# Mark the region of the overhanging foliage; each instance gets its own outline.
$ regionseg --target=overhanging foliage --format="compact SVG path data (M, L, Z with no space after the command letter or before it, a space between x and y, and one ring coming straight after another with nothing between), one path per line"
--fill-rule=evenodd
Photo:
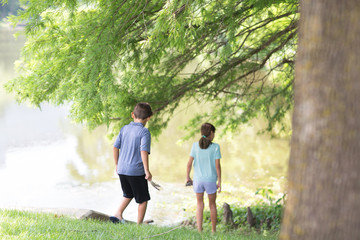
M22 52L21 60L18 65L21 76L7 83L6 88L16 94L18 101L28 101L38 106L43 102L71 105L71 117L77 121L86 123L92 128L102 124L112 125L115 132L130 120L130 114L136 102L145 101L151 104L155 114L149 125L153 135L158 135L181 101L194 101L203 103L204 109L188 124L197 128L202 121L210 121L217 126L223 126L225 131L237 129L242 124L257 116L265 116L268 120L268 130L272 130L276 123L281 123L286 112L292 107L293 99L294 61L297 37L298 1L292 0L236 0L213 1L199 0L189 1L181 0L143 1L111 0L31 0L26 7L17 17L11 18L14 23L26 21L27 41Z

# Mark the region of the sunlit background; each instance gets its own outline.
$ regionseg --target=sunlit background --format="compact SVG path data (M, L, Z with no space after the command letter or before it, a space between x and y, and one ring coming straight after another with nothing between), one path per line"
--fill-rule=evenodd
M2 85L8 80L16 77L13 64L20 55L20 50L26 40L21 33L17 40L12 35L20 30L0 25L0 192L0 208L22 208L26 207L49 208L79 208L96 210L108 214L113 214L117 207L122 194L119 181L114 171L115 167L112 157L112 141L106 137L106 127L101 127L90 132L81 125L72 123L68 118L69 106L58 107L47 104L41 105L41 110L30 106L25 103L18 104L10 94L5 92ZM256 201L255 191L259 188L271 188L275 195L280 195L284 192L289 152L289 137L273 138L267 135L259 135L258 131L264 128L265 124L260 120L256 120L249 126L244 127L237 132L220 138L216 136L214 141L220 144L222 157L223 192L218 195L217 203L220 207L224 202L248 205ZM153 180L163 186L161 191L150 188L151 199L145 219L155 219L155 224L163 225L176 223L187 217L195 214L195 197L191 187L185 187L187 161L192 143L198 140L200 135L188 141L180 141L186 134L181 128L201 106L192 105L188 109L185 105L181 107L157 141L152 141L150 160L150 170L153 175ZM130 220L135 220L137 215L137 205L133 202L123 215Z

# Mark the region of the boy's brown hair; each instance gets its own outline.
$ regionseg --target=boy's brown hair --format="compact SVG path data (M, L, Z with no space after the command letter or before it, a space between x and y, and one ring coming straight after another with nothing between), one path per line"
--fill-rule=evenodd
M135 118L144 120L145 119L152 116L153 114L151 107L148 103L140 102L142 103L137 103L135 107L133 112L135 117Z

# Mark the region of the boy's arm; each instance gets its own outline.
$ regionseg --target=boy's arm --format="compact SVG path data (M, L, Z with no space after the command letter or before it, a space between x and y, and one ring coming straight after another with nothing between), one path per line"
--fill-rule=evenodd
M190 174L194 158L195 157L190 156L189 159L188 163L187 164L187 182L190 181L192 181L190 177Z
M145 179L148 179L146 180L150 181L152 180L152 176L149 170L149 164L148 157L149 153L146 151L141 151L141 156L144 167L145 172L145 176L146 174Z
M217 188L218 186L218 191L220 194L221 190L221 168L220 159L216 159L216 163L215 161L216 166L216 170L218 179L218 183Z
M113 147L113 155L116 168L116 173L117 171L118 162L119 154L119 149L115 147Z

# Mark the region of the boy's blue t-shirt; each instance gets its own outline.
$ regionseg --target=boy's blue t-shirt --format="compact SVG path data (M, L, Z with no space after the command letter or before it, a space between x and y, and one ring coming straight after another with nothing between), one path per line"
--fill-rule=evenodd
M142 123L131 122L130 124L126 125L121 129L119 134L115 141L114 146L120 150L117 169L117 173L119 174L131 176L140 176L145 175L145 171L141 157L141 151L146 151L150 154L151 135L148 129L144 127Z
M215 160L221 158L220 148L219 144L215 143L210 144L208 148L206 149L201 149L198 142L195 142L192 146L191 152L190 154L194 159L193 163L194 171L194 178L193 176L194 181L205 182L216 182L217 180L217 174L216 169Z

